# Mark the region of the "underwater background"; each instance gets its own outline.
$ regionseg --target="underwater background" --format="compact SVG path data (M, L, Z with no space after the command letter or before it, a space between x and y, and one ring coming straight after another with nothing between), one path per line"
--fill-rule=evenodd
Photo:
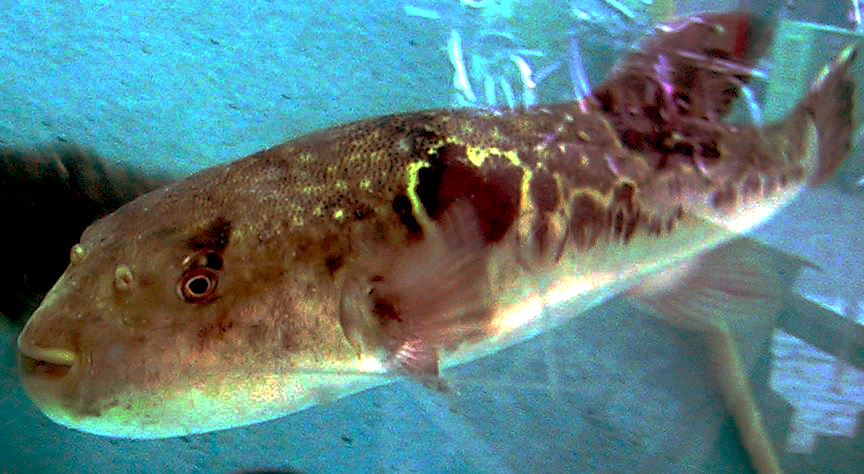
M64 142L80 143L110 161L133 164L153 173L178 176L246 155L307 132L364 117L435 107L529 105L570 99L594 84L659 20L673 14L744 7L780 19L775 46L765 60L766 77L753 86L753 105L766 120L780 116L803 94L820 67L849 42L864 42L859 2L712 2L661 0L531 1L506 0L394 1L183 1L174 3L144 1L0 2L0 145L18 147ZM699 339L642 314L621 301L612 301L524 344L445 373L459 390L458 396L440 395L410 382L395 383L270 422L213 433L162 440L111 439L73 431L48 421L24 395L15 370L15 324L0 322L0 472L251 472L270 469L291 472L744 472L750 469L722 400L706 372L706 360ZM823 327L813 322L843 316L864 322L864 223L864 160L859 129L855 154L831 185L810 192L755 233L758 238L819 265L805 270L795 284L802 301L790 302L781 319L820 350L778 329L753 372L755 389L787 472L859 472L864 462L864 436L859 426L864 402L864 339L854 326ZM18 232L17 222L3 222L0 232ZM453 55L457 38L462 54Z

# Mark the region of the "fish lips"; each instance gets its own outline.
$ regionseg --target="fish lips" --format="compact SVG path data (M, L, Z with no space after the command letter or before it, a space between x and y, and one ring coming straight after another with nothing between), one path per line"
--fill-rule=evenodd
M19 337L18 348L18 357L19 377L24 388L31 400L48 416L53 419L79 411L78 383L80 376L81 359L74 351L54 348L50 349L42 348L26 342L23 338Z

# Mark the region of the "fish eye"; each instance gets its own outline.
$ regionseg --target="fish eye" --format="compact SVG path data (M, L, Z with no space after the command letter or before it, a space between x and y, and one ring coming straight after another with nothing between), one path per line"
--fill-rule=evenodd
M189 303L204 303L212 301L215 297L215 291L218 279L216 272L208 268L198 268L185 273L178 286L178 293L181 298Z

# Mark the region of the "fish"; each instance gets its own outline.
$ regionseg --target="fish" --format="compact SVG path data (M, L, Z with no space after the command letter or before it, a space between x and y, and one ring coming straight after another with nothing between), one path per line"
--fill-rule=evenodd
M779 462L751 393L735 331L772 323L782 291L777 271L758 261L759 247L742 235L790 203L805 189L827 182L851 152L856 84L849 72L858 48L847 46L819 74L807 95L781 121L763 126L727 123L732 107L771 42L772 22L748 12L698 14L663 24L626 57L590 95L575 101L516 109L439 109L370 118L312 133L145 193L91 224L71 250L68 267L27 322L17 340L21 383L37 407L55 423L99 435L142 439L183 436L269 420L395 380L412 379L438 390L451 390L442 371L525 341L619 294L664 320L703 335L722 391L753 464L759 472L780 472Z

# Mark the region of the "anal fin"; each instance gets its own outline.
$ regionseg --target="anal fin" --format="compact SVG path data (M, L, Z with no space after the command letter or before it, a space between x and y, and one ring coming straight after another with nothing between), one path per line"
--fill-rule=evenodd
M754 468L761 473L782 473L775 451L749 383L747 365L755 360L772 332L774 321L788 295L792 280L806 262L769 249L761 244L742 238L712 250L683 269L674 281L657 288L656 281L648 281L630 295L637 306L676 326L698 332L704 339L708 349L714 374Z

